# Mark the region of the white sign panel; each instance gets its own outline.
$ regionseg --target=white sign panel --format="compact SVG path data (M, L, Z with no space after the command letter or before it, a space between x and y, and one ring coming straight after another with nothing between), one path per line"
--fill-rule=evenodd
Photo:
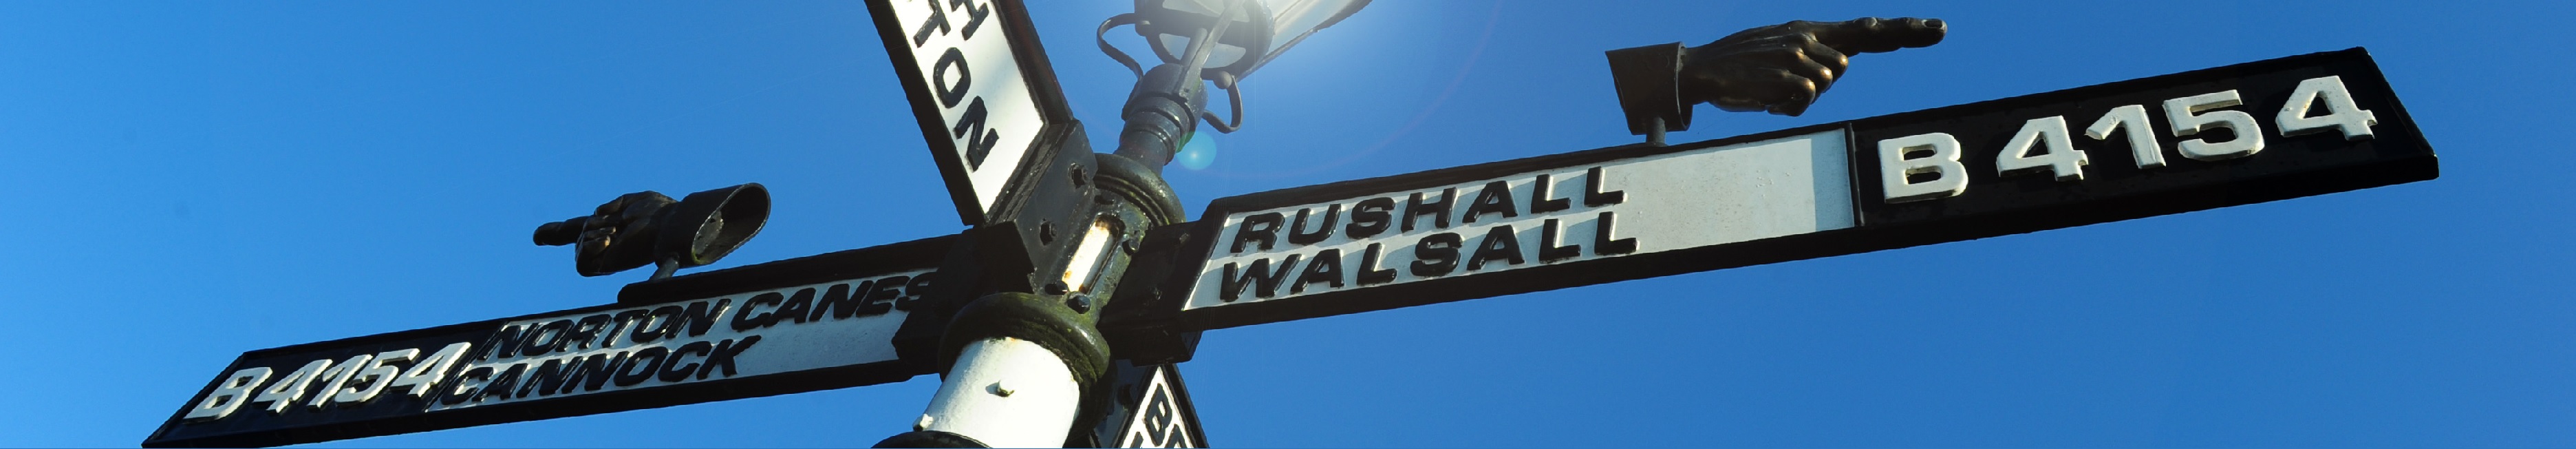
M907 286L928 270L869 279L833 282L732 295L721 298L597 312L583 316L559 316L516 321L505 325L486 343L494 348L458 371L460 377L430 410L446 410L551 398L894 361L898 360L891 340L909 312L896 304L907 299Z
M879 10L891 12L891 24L880 19L880 30L901 73L942 173L970 224L991 212L1024 159L1030 155L1047 121L1039 98L1058 96L1052 92L1037 92L1030 83L1031 77L1052 77L1024 66L1013 39L1035 39L1031 36L1013 36L1026 28L1006 22L1025 19L1006 10L1017 5L994 1L893 0L884 2Z
M1185 311L1277 301L1327 293L1731 243L1855 227L1844 134L1836 130L1761 141L1532 171L1447 185L1226 215L1184 305Z

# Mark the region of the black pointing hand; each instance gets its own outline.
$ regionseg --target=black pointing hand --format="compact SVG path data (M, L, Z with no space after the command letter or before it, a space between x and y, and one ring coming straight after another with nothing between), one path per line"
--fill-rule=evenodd
M1890 19L1862 18L1838 22L1795 21L1745 30L1686 51L1681 68L1679 92L1684 105L1705 102L1727 111L1765 111L1780 115L1799 116L1847 70L1850 54L1888 52L1903 48L1918 48L1936 44L1946 36L1946 24L1938 19L1904 18Z

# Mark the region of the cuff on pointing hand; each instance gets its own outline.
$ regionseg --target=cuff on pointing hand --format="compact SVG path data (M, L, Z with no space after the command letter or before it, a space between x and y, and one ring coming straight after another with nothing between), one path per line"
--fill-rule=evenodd
M1606 51L1621 108L1626 117L1629 130L1634 135L1648 135L1658 119L1666 131L1688 130L1691 117L1691 105L1680 100L1678 80L1685 46L1677 42Z

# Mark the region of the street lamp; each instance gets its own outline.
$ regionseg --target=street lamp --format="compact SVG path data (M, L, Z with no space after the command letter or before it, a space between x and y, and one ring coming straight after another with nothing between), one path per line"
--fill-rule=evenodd
M1096 32L1096 43L1103 52L1138 75L1139 80L1120 114L1125 122L1116 153L1160 170L1195 130L1200 119L1221 133L1230 133L1242 126L1242 99L1238 84L1242 79L1320 29L1330 27L1366 6L1370 0L1138 0L1136 11L1108 18ZM1108 30L1128 24L1145 39L1160 63L1149 70L1104 39ZM1206 110L1206 94L1202 79L1227 92L1231 118L1222 118Z

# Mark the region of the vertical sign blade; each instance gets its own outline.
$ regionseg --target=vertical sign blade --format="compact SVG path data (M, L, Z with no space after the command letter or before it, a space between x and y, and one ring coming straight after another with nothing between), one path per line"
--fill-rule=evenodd
M1163 448L1200 448L1209 447L1185 384L1173 364L1135 365L1131 361L1121 360L1114 363L1106 379L1111 396L1106 407L1086 432L1077 433L1066 447Z
M1020 179L1024 162L1047 160L1051 149L1040 144L1046 127L1071 123L1053 74L1020 2L1009 0L878 0L868 2L880 35L910 101L937 166L966 225L981 224L1008 202Z

